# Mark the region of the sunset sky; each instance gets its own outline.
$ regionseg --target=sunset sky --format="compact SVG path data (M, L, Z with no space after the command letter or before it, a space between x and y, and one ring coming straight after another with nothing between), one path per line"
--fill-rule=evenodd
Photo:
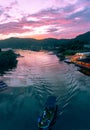
M57 39L66 38L72 38L80 34L90 31L90 0L0 0L0 39L3 39L11 37L15 37L34 38L38 39L49 38L49 37L54 38L59 38Z

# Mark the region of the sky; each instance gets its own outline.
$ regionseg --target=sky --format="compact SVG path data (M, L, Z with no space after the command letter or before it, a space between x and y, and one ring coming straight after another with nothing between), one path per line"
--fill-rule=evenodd
M5 39L11 37L31 38L39 39L48 38L54 38L61 39L63 38L68 39L73 38L80 34L90 31L90 0L0 0L0 39Z

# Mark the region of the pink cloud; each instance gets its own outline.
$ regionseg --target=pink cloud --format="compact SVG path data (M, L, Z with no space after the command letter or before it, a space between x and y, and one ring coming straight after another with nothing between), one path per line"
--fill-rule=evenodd
M12 34L13 36L16 32L24 37L37 37L41 35L41 37L67 38L71 38L82 32L84 32L90 30L90 16L89 18L90 12L90 2L83 0L73 0L73 2L65 0L64 1L58 0L53 0L53 1L53 5L51 2L52 0L50 0L47 2L44 3L47 4L43 7L47 7L45 10L45 8L36 9L38 10L38 12L30 14L30 12L27 13L28 10L29 12L29 7L26 12L23 7L23 10L19 9L19 5L21 8L21 4L20 1L16 0L18 1L11 2L5 6L0 6L1 7L0 12L0 34L3 35L7 35ZM50 3L50 6L45 6L49 3L48 2ZM24 4L26 2L23 0ZM32 2L31 4L33 5L34 3ZM40 4L40 0L38 0L39 2ZM37 4L35 4L35 8ZM28 0L26 1L30 2ZM42 1L41 5L43 3ZM26 9L26 4L25 7ZM61 4L59 3L61 2ZM33 6L32 8L34 8Z

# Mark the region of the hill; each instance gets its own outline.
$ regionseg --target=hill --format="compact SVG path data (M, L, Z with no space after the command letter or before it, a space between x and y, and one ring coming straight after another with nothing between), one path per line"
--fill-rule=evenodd
M21 49L27 49L36 50L37 51L42 49L47 50L51 50L59 46L60 44L61 42L62 44L62 39L61 41L57 39L50 38L41 40L32 39L26 38L8 38L10 39L0 40L0 48L6 48Z
M89 31L85 33L80 35L75 38L76 40L85 41L89 43L90 43L90 31Z
M77 45L82 43L83 41L83 44L87 44L88 43L89 45L90 41L90 30L89 32L82 34L73 39L57 39L51 38L40 40L33 39L29 38L15 38L13 37L8 39L2 40L0 40L0 48L6 48L21 49L28 49L35 50L37 51L42 49L47 50L53 50L59 47L64 45L67 46L68 44L71 45L77 43Z

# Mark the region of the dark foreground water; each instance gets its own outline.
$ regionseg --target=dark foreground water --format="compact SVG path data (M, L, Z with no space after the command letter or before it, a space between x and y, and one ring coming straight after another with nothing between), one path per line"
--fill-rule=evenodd
M38 116L41 112L48 97L53 95L57 97L58 113L58 117L55 124L53 125L52 130L90 130L90 77L83 74L78 71L76 67L72 64L69 65L63 62L64 61L60 62L58 58L54 55L48 52L36 52L17 50L16 52L21 54L23 57L18 58L18 64L17 68L7 72L2 76L0 77L4 82L8 84L9 88L6 90L2 92L0 92L0 130L38 130L37 121Z

